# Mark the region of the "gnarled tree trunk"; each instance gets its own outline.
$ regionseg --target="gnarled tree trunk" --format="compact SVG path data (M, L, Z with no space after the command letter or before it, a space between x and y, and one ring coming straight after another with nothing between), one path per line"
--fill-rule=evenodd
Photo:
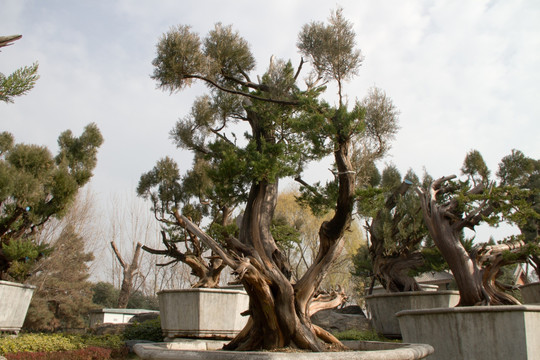
M319 229L320 245L318 254L312 265L295 285L290 280L290 270L281 251L277 248L270 232L270 227L277 196L277 183L270 183L266 181L254 182L252 186L238 239L229 237L227 251L183 216L188 225L188 229L198 236L235 271L250 297L249 314L250 318L245 328L224 348L230 350L276 349L288 346L315 351L321 351L325 349L324 343L340 344L339 340L321 328L311 323L310 315L319 310L336 306L345 299L343 292L327 297L313 298L330 265L340 253L343 247L343 234L350 225L354 199L354 174L349 158L349 143L345 141L335 153L336 162L338 167L339 195L335 214L332 219L323 223Z
M465 227L472 228L480 222L483 217L489 215L494 209L486 202L482 203L474 210L467 214L463 214L459 208L457 200L453 199L443 204L438 203L436 197L439 192L444 192L448 190L442 186L445 182L456 176L443 177L433 182L427 191L420 189L416 190L421 199L421 205L425 222L433 239L449 266L453 274L460 293L460 301L458 306L520 304L517 300L509 295L504 293L496 285L495 280L499 275L500 267L506 263L503 258L503 252L508 250L516 253L522 245L518 244L504 244L492 246L484 246L480 249L472 251L470 255L460 241L461 233ZM478 194L485 190L483 185L479 185L469 191L469 194Z

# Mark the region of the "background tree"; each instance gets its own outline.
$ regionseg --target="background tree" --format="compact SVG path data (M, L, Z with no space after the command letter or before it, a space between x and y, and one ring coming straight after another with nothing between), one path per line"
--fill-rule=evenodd
M531 252L538 254L537 242L526 247L522 240L513 238L509 241L491 245L486 243L477 245L468 253L460 240L460 236L464 228L474 229L480 223L485 221L491 224L498 224L504 220L523 226L528 220L539 216L526 200L530 192L524 192L514 187L491 183L486 178L474 185L468 180L460 182L452 181L455 175L435 179L426 190L416 189L421 201L423 216L431 236L447 262L455 278L460 294L460 306L469 306L483 304L515 304L519 302L510 295L504 292L504 288L497 282L501 267L518 261L525 262Z
M115 288L113 284L106 282L99 282L92 285L92 300L94 304L102 308L113 308L117 307L120 289ZM151 296L145 294L139 290L136 290L132 292L127 304L127 308L136 309L159 310L158 298L155 295Z
M311 210L298 203L297 198L300 194L297 190L288 190L279 194L275 212L272 233L280 249L284 252L291 269L291 277L292 281L300 279L316 257L318 249L318 232L321 221L330 219L332 214L326 214L322 218L314 215ZM329 291L340 289L350 299L355 299L358 292L358 279L354 278L349 270L353 265L353 256L358 249L366 246L366 241L358 224L353 222L350 229L344 236L344 248L340 255L330 267L327 274L321 283L320 288ZM283 230L289 237L276 235L276 229L280 228L279 222L287 226L281 225Z
M246 41L229 27L219 24L202 40L185 25L171 29L159 42L153 77L161 88L175 92L188 86L195 80L203 80L210 88L210 94L195 100L190 116L177 124L175 140L209 163L206 174L220 174L219 184L231 185L224 195L244 198L245 202L238 234L222 231L221 240L211 236L178 210L177 216L171 206L165 210L174 214L178 225L205 243L223 262L234 270L250 297L248 325L224 348L237 350L272 349L288 346L319 351L324 349L323 342L340 343L335 337L310 322L311 309L321 309L322 298L314 298L326 273L343 248L345 231L350 227L355 201L356 172L352 164L352 146L357 140L368 144L375 157L382 157L396 129L394 113L373 117L368 110L380 108L356 102L350 110L344 100L344 83L355 76L363 59L355 46L355 35L350 24L339 10L331 14L328 24L314 22L304 26L298 38L298 48L313 69L302 91L297 84L305 60L295 70L290 62L272 59L266 72L256 83L249 77L256 64ZM271 232L278 193L278 180L288 176L295 176L313 196L311 203L334 209L332 218L323 222L319 229L319 250L311 265L297 282L292 282L290 267L283 252L278 246ZM319 189L300 178L306 162L331 156L334 161L334 180ZM329 81L337 85L337 104L332 106L319 98ZM235 134L239 130L233 126L240 122L249 127L243 139ZM373 126L383 121L389 126Z
M37 73L39 64L35 63L33 65L20 68L15 71L11 74L7 76L1 73L0 74L0 100L7 103L14 102L13 98L15 97L24 95L30 91L34 86L39 77ZM11 45L15 41L20 39L23 35L12 35L10 36L0 36L0 48Z
M25 322L24 328L41 331L53 331L61 329L80 328L85 326L89 310L93 307L91 285L88 281L90 274L90 262L93 258L93 253L96 243L96 232L92 225L96 219L93 205L95 204L91 191L87 190L79 193L66 215L60 220L53 219L44 225L37 235L37 244L48 244L52 250L50 255L37 263L30 271L35 275L28 279L28 283L36 286Z
M91 285L88 281L90 275L88 263L94 259L93 254L84 250L84 240L69 223L62 231L60 235L53 244L54 249L51 255L39 264L40 270L28 282L37 286L26 318L24 328L42 331L54 331L62 329L85 328L88 313L93 307Z
M536 213L540 213L540 160L536 160L525 156L521 151L513 149L510 155L505 156L501 161L498 168L497 175L500 180L501 185L506 185L513 186L528 192L527 201ZM537 243L540 236L540 221L535 216L528 216L523 223L518 225L526 243L532 244ZM540 257L532 251L529 258L529 262L534 269L537 277L540 278Z
M89 182L97 162L97 150L104 140L95 124L87 125L80 137L74 137L70 130L62 133L58 139L59 151L55 158L46 147L36 145L16 144L12 135L5 132L0 134L0 279L14 278L20 281L24 280L32 263L45 255L45 249L34 242L37 231L52 218L60 218L65 215L80 188Z
M111 246L116 257L122 269L122 281L118 297L117 304L117 308L126 308L130 297L133 291L135 277L138 275L142 253L141 254L142 244L139 242L136 243L132 258L130 263L126 262L123 258L119 250L114 241L111 241Z

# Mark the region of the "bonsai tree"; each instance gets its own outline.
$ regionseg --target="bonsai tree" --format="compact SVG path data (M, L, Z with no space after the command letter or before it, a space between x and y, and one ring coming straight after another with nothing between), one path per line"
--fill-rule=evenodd
M433 181L427 189L416 188L416 191L420 198L423 216L430 234L452 271L460 293L460 306L469 306L485 304L520 304L517 300L505 292L503 287L496 281L502 266L521 261L526 261L531 254L538 256L538 236L526 243L523 236L513 237L498 244L479 244L468 252L460 240L464 228L473 229L483 221L495 225L504 220L523 226L540 216L528 201L532 196L538 196L530 191L507 185L504 181L498 184L489 181L489 172L480 154L476 151L471 151L466 157L462 171L468 178L463 181L455 181L456 175L442 177Z
M334 336L311 323L310 316L314 308L321 309L320 302L329 301L323 296L319 302L313 299L328 269L343 247L343 234L349 228L356 199L355 185L357 172L352 163L353 145L363 150L366 157L380 158L387 152L389 142L396 130L396 111L388 98L380 91L372 91L364 102L358 101L349 109L344 96L344 82L353 78L362 62L360 52L355 47L355 35L349 22L345 20L340 9L330 15L329 24L314 22L304 26L298 38L298 47L303 57L296 70L290 62L272 58L266 72L254 82L251 75L255 62L248 45L231 27L218 24L203 40L187 26L174 27L158 43L153 77L161 88L173 92L181 90L198 79L208 85L211 93L196 100L189 116L179 122L173 132L174 141L195 153L195 166L200 156L208 166L203 173L211 178L214 186L234 201L225 204L239 204L244 201L237 234L229 232L224 226L218 238L210 232L204 230L179 207L165 206L164 210L176 219L175 225L182 227L191 239L191 233L232 269L250 297L247 326L224 348L232 350L274 349L289 346L316 351L325 350L324 343L340 343ZM280 179L293 175L304 185L305 197L310 197L314 205L335 209L332 218L322 223L319 230L319 251L312 264L300 279L291 282L291 272L285 256L277 245L271 230ZM323 159L328 156L332 157L334 179L324 186L310 185L301 176L308 161ZM320 98L330 83L336 85L337 97L334 107ZM312 70L301 89L299 76L308 63ZM167 187L158 187L159 191L166 191Z
M501 185L506 186L513 186L529 194L526 200L530 206L533 214L540 213L540 160L536 160L525 156L521 151L513 149L510 154L504 157L501 161L497 172ZM529 244L537 243L540 235L540 220L534 216L527 216L523 221L518 223L524 241ZM537 278L540 278L540 256L534 252L530 252L528 261L535 271Z
M232 212L238 202L244 198L242 191L234 192L234 183L214 182L210 179L219 175L212 174L206 161L200 156L196 156L194 161L193 168L181 178L178 166L171 158L164 158L157 163L153 170L142 175L137 189L138 195L152 201L152 209L156 218L163 224L162 239L165 249L154 249L144 245L143 249L153 254L163 255L174 259L158 266L167 266L174 262L182 262L190 267L197 280L191 287L196 288L214 288L219 286L221 272L226 266L220 257L212 253L208 258L205 254L209 248L196 234L188 230L181 213L199 226L204 219L210 219L208 229L217 237L221 237L222 232L235 232L237 228L231 217ZM226 194L228 190L233 190L231 195Z
M419 183L416 175L411 172L407 174L406 179L402 181L398 170L392 166L388 166L383 172L379 187L370 187L364 191L372 195L360 198L363 202L360 207L360 213L367 218L365 227L369 241L368 255L370 261L365 262L372 272L371 292L376 279L388 291L392 292L411 291L417 291L421 288L409 271L424 264L419 245L425 237L427 232L422 220L418 201L415 201L415 197L408 191L414 182ZM357 261L357 266L362 263Z
M79 189L90 181L97 162L97 151L103 140L100 131L94 123L86 126L80 137L74 137L71 131L67 130L60 135L58 141L59 151L55 158L46 147L36 145L16 144L12 135L6 132L0 133L0 280L13 279L23 282L29 274L28 272L34 263L48 253L47 246L35 242L35 235L46 222L53 218L60 218L65 215L74 200Z
M444 269L446 264L433 244L423 220L419 199L412 189L416 186L422 186L416 174L411 170L402 178L397 168L389 164L383 171L381 176L375 166L372 172L369 184L360 190L361 195L358 212L361 217L366 219L365 229L368 236L368 249L359 249L355 257L355 274L371 277L371 286L367 292L371 293L376 280L389 292L420 291L420 286L413 275L428 271L440 271ZM422 183L430 182L431 178L426 174Z

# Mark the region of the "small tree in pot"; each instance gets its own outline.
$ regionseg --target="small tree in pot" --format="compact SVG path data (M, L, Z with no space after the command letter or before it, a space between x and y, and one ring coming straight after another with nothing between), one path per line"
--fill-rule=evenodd
M454 181L455 175L442 177L432 182L428 189L417 188L416 192L420 197L423 215L430 234L454 274L461 298L459 305L466 306L485 304L495 305L500 304L519 304L517 300L503 291L503 287L496 282L502 266L517 262L525 262L532 256L538 256L538 236L525 242L523 234L496 245L482 244L478 245L469 253L460 241L462 232L466 227L472 230L483 221L495 225L503 221L508 221L522 226L539 218L538 212L533 208L528 200L532 196L536 196L529 190L506 185L503 181L499 184L489 183L489 172L478 151L471 151L467 156L462 170L469 178L464 181Z

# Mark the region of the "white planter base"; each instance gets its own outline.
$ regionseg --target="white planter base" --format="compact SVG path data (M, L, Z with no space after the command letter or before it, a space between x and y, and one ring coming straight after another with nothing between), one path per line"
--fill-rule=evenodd
M35 286L5 281L0 281L0 331L11 332L17 333L20 331L25 319L27 311L31 301Z
M429 358L436 360L452 360L456 359L469 360L527 360L540 359L540 306L530 305L517 305L515 306L480 306L418 310L406 310L397 314L405 342L420 342L430 344L435 348L435 353Z
M419 344L409 344L385 342L344 341L343 344L355 351L339 352L289 352L229 351L219 350L227 342L219 341L198 340L188 339L178 339L170 343L143 343L134 345L134 351L141 359L164 360L176 359L189 360L258 360L262 359L277 360L403 360L423 359L433 352L433 348L429 345Z
M398 321L395 315L399 311L411 309L422 309L444 307L452 307L457 305L460 299L458 291L419 291L415 292L385 293L370 295L365 298L367 307L371 316L371 321L375 330L379 333L389 338L401 338L401 332Z
M180 290L165 290L158 293L161 323L163 334L167 341L177 338L185 337L204 338L232 338L238 334L246 324L248 317L239 315L249 308L249 297L245 291L232 289L182 289Z

